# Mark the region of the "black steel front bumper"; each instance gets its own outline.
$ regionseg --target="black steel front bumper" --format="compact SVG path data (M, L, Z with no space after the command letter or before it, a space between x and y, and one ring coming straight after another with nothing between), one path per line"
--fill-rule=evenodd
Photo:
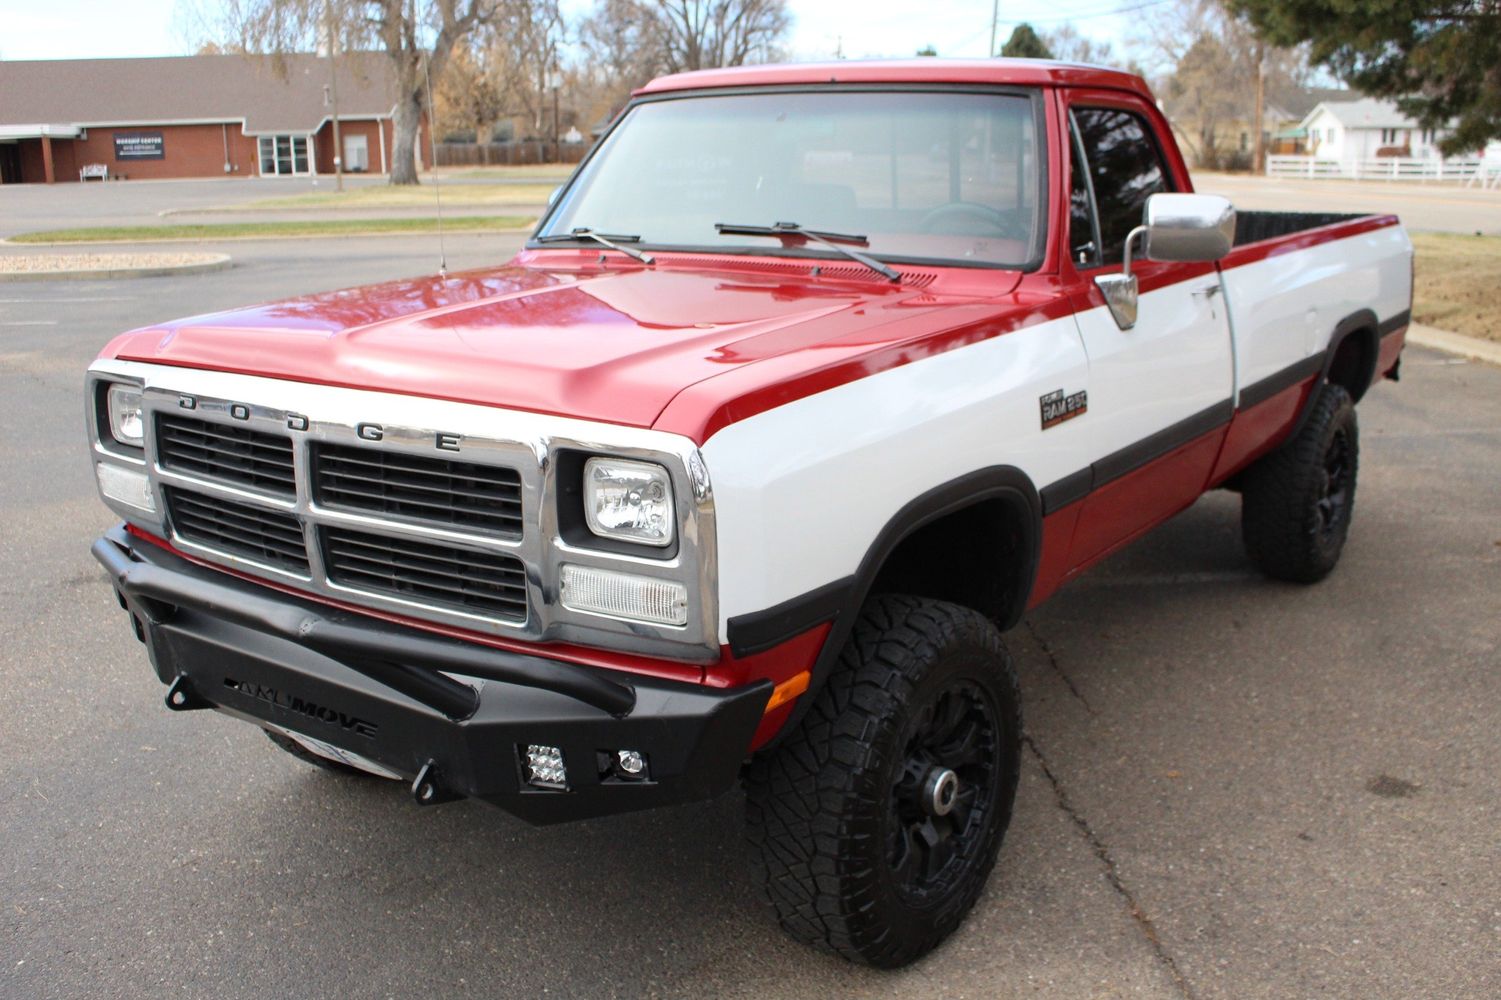
M413 794L423 804L463 796L489 801L532 823L543 824L709 798L727 789L735 779L773 687L768 680L726 691L614 673L454 640L290 596L193 563L115 527L93 545L93 554L105 566L161 681L171 685L166 702L174 709L214 708L241 719L297 732L363 757L413 780ZM543 789L526 782L525 751L532 744L561 748L567 771L566 789ZM647 763L644 774L632 777L615 764L620 750L636 750Z

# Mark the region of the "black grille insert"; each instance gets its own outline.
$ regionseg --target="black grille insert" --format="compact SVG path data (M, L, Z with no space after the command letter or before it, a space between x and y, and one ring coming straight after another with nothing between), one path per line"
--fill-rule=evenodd
M316 443L312 453L315 497L322 504L515 537L522 534L522 510L520 476L514 469L372 449Z
M527 613L526 579L522 563L514 557L498 553L484 553L411 539L376 535L342 528L324 527L320 531L328 580L341 585L508 620L524 621Z
M288 437L176 415L161 414L156 417L158 461L164 468L210 479L226 481L272 493L289 496L295 493L292 441Z
M223 552L254 560L260 563L303 575L309 574L309 564L300 521L290 514L267 510L251 505L168 487L166 492L174 534L183 539Z

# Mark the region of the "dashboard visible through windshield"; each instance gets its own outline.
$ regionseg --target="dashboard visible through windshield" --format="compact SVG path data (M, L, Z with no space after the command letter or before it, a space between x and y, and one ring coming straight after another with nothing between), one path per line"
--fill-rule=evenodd
M880 260L1018 268L1034 266L1043 256L1042 187L1036 107L1032 98L1011 92L854 91L774 91L693 96L643 102L630 109L580 171L538 231L539 238L553 245L579 230L606 235L640 249L782 254L838 258L837 250L786 231L755 236L744 229L788 225L865 240L839 242Z

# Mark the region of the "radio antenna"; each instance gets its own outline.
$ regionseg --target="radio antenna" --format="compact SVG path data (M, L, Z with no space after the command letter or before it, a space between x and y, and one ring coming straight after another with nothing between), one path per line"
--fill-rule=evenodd
M436 147L436 130L435 110L430 72L430 62L428 54L423 52L423 65L426 84L428 109L430 149L432 161L432 171L431 175L435 197L438 237L440 256L439 277L446 280L446 256L440 186L436 173L437 162ZM420 144L420 120L418 124L419 130L418 141Z

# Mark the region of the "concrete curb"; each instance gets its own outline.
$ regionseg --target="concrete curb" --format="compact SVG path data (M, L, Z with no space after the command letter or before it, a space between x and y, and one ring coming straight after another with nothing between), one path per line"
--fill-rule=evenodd
M1406 333L1406 342L1501 366L1501 343L1481 339L1418 324L1411 324Z
M78 269L55 271L4 271L4 257L0 255L0 283L18 282L70 280L104 280L199 274L224 270L232 267L232 257L221 253L210 260L176 265L168 265L134 268L110 268Z

